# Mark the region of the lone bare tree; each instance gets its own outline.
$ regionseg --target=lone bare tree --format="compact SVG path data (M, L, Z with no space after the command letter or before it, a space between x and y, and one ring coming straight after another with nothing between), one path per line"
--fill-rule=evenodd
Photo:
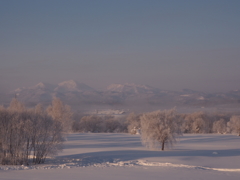
M181 134L181 127L179 124L179 119L174 109L169 110L161 111L156 111L144 114L140 117L141 121L141 133L142 143L146 146L150 148L157 148L161 147L161 151L165 149L165 144L169 145L173 145L171 144L176 141L176 137Z

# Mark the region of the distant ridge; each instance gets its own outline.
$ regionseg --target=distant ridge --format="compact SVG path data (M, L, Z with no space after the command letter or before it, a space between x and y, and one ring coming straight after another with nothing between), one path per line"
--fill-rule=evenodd
M105 88L107 90L99 91L83 83L79 83L73 80L70 80L61 82L56 85L41 82L31 87L27 87L19 88L4 95L0 94L0 102L4 103L9 102L16 95L19 100L30 106L39 103L48 104L52 101L53 97L58 97L66 103L72 106L79 106L82 108L92 108L96 106L125 107L144 106L145 108L156 107L182 107L180 106L196 107L223 106L221 105L231 104L236 107L240 107L240 90L235 90L224 93L208 93L196 91L188 89L184 89L181 91L173 91L163 90L146 85L142 85L130 83L122 84L112 84Z

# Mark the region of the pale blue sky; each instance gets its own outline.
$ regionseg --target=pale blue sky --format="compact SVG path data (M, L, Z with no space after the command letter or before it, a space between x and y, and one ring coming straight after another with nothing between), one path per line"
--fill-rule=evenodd
M89 85L96 88L102 88L113 83L127 83L146 84L163 89L174 90L180 90L184 88L203 91L226 91L240 88L240 0L234 0L104 0L0 0L0 91L13 90L18 87L35 85L39 82L58 83L62 81L72 79Z

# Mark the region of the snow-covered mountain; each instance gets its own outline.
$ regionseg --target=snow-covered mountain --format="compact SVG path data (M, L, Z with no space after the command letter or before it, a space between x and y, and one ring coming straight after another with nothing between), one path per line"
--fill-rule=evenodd
M10 101L13 97L17 96L19 100L30 106L38 103L47 104L51 102L53 97L59 97L63 101L68 104L72 106L79 106L82 108L97 106L121 106L121 108L124 106L132 107L135 106L144 106L145 109L151 106L164 107L185 106L196 107L194 106L202 107L218 105L230 104L234 104L234 106L240 106L240 90L236 90L225 93L207 93L185 89L181 91L173 91L163 90L149 86L145 85L131 84L112 84L103 91L99 91L83 83L79 83L70 79L69 81L60 82L60 83L56 85L45 83L39 83L32 87L19 88L11 92L7 95L0 95L0 103Z
M58 97L69 104L73 104L76 105L90 103L92 102L99 103L99 101L103 101L99 92L93 88L83 83L79 83L72 80L68 80L70 81L65 81L58 84L54 90L53 95L54 97Z
M157 93L159 89L155 88L145 85L140 85L132 84L126 83L128 84L111 84L111 85L107 87L107 91L122 93L137 94L150 94Z
M15 90L12 92L10 92L10 97L12 94L13 98L14 96L18 97L21 101L29 103L40 102L48 102L50 98L51 100L52 98L52 92L54 88L54 86L50 84L44 83L41 82L36 85L32 87L26 88L19 88Z
M17 89L9 93L9 96L13 98L15 96L20 100L25 103L30 104L34 104L38 103L49 104L53 98L54 97L58 97L69 104L76 103L82 101L86 101L86 98L90 100L91 96L95 97L99 94L98 93L95 89L90 87L83 83L78 83L72 80L68 80L70 81L65 81L60 83L57 85L50 84L46 83L39 83L36 85L32 87L17 88Z
M72 80L68 80L70 81L65 81L58 84L57 87L53 90L56 92L81 92L92 91L96 91L96 90L87 85L83 83L79 83Z

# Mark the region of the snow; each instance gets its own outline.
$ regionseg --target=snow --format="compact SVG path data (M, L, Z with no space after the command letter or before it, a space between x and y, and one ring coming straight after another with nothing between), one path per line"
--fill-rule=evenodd
M25 87L21 88L18 88L12 92L17 93L18 93L25 89Z
M34 179L38 180L43 179L59 180L68 179L101 179L108 180L112 179L116 180L129 179L133 180L157 179L162 179L166 180L171 179L201 179L232 180L239 179L240 175L240 137L234 135L202 134L185 134L179 138L178 143L173 148L165 151L149 150L142 146L139 135L103 133L75 133L67 136L63 151L56 157L51 159L47 159L45 164L26 166L0 166L1 180L18 179Z
M62 92L66 92L70 91L74 92L78 92L91 91L91 92L96 90L94 90L94 89L90 87L83 83L78 83L72 80L68 80L70 81L64 81L58 84L58 85L54 90L55 92L59 91Z
M58 84L58 86L62 86L67 88L70 89L76 89L77 87L77 83L75 81L71 80L67 81L65 81Z
M35 88L45 88L46 85L43 83L42 82L38 83L38 84L33 87Z
M202 96L201 96L197 99L200 100L204 100L206 99Z
M108 91L113 91L121 93L131 93L135 94L144 93L150 94L155 92L156 90L156 88L153 88L149 86L145 85L140 85L131 83L127 83L125 84L112 84L109 86L107 88Z
M184 94L186 95L181 95L179 96L186 97L190 97L192 95L190 94Z

